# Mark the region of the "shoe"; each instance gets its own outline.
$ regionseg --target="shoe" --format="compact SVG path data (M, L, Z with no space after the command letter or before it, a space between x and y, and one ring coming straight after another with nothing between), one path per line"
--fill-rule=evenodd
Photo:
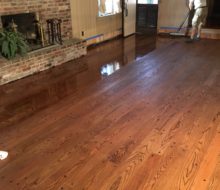
M200 41L202 39L199 37L195 37L194 40L196 41Z
M193 43L194 41L195 40L190 38L185 41L187 43Z
M0 151L0 160L3 160L7 158L8 156L8 152L2 151Z

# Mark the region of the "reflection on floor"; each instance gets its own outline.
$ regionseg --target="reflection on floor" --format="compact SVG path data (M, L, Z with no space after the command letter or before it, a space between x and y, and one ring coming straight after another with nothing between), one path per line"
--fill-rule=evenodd
M116 61L115 62L103 65L101 68L101 74L104 76L108 76L112 74L118 70L120 69L120 63Z
M75 61L72 61L56 68L29 77L0 87L0 127L9 126L16 122L29 116L37 111L57 102L68 96L78 92L78 90L83 88L105 78L105 77L110 75L124 66L131 63L147 54L156 48L156 36L136 35L138 36L132 36L125 39L120 38L115 40L98 45L89 48L88 55Z
M135 36L131 36L125 39L121 39L110 43L115 47L111 47L114 48L117 46L119 52L117 52L118 56L114 56L117 54L115 54L116 52L112 54L111 52L112 50L106 47L111 45L108 43L104 45L104 44L101 45L103 49L101 51L108 53L108 52L111 53L111 59L107 58L107 60L103 60L102 63L101 70L101 74L104 76L108 76L112 74L116 71L123 67L123 66L138 60L156 48L156 36L154 35L149 36L143 35L137 35ZM113 44L114 42L116 44L114 45ZM107 62L106 63L106 64L103 63Z
M74 64L70 63L45 73L16 82L1 88L1 111L4 115L0 114L3 120L10 124L16 117L30 114L27 118L18 121L8 127L0 127L0 150L4 150L9 153L8 157L0 162L0 190L161 190L220 190L220 184L220 72L219 55L220 41L216 40L203 40L191 44L185 43L185 39L174 39L133 64L128 64L140 54L132 50L132 46L127 42L132 41L130 37L126 42L119 40L92 48L87 57L79 60ZM100 66L117 61L122 65L121 69L110 76L106 77L100 74ZM124 55L125 47L130 53ZM43 111L34 111L44 107ZM57 103L46 107L46 103L50 104Z

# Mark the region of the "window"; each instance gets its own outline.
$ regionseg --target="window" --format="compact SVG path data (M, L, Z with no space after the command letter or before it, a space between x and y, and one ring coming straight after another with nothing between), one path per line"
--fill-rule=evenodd
M158 0L138 0L138 4L158 4Z
M121 4L121 0L98 0L99 12L99 16L101 17L111 15L117 14L122 12Z

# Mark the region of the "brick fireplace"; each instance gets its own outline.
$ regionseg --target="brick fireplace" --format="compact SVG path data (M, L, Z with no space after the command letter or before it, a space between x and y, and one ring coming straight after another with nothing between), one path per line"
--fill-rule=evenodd
M47 20L50 19L57 18L62 20L62 25L61 29L62 33L63 45L58 45L58 44L32 52L29 52L27 56L23 57L18 57L10 61L0 56L0 85L13 81L32 74L42 71L54 66L59 65L73 59L77 58L86 54L86 42L76 39L72 39L71 13L70 6L70 0L5 0L0 0L0 15L11 15L29 13L37 14L42 22L43 27L46 38L48 36L47 31ZM3 28L2 21L0 19L0 28Z
M0 3L0 15L6 15L24 13L38 13L40 18L44 24L45 29L46 31L46 21L47 19L58 18L62 19L62 35L64 39L70 39L72 36L71 16L70 5L70 0L18 0L1 0ZM2 22L0 22L0 28L3 27L1 26Z

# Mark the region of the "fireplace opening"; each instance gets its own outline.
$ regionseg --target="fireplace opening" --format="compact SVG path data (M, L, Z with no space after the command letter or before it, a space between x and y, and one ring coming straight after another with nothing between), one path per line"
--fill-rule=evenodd
M23 13L21 14L9 15L5 15L1 16L2 24L3 28L7 30L13 27L14 27L14 29L22 34L27 41L31 51L32 50L33 50L41 48L40 34L39 33L37 25L36 14L34 13Z
M62 21L59 19L47 19L44 24L41 20L41 19L38 14L34 13L20 13L22 14L5 15L1 16L1 19L3 28L7 30L12 29L19 32L23 35L29 46L30 50L31 51L43 48L43 47L47 47L58 43L62 45L61 24ZM47 26L47 31L45 31L44 26Z

